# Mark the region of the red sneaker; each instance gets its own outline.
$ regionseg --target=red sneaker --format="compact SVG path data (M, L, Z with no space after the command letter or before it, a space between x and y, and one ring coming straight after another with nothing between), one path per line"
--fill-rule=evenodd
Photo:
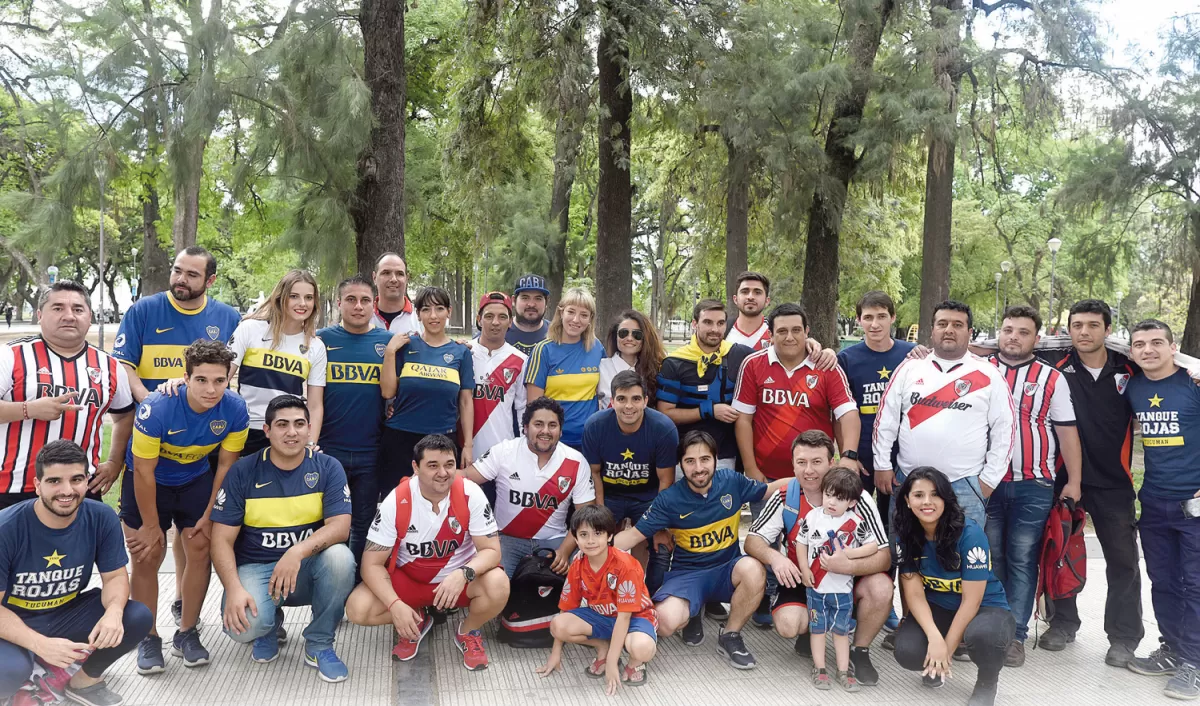
M418 638L415 640L411 640L400 638L392 651L392 657L394 661L408 661L414 658L417 654L419 646L424 638L433 627L433 620L431 616L426 615L418 626Z
M482 670L488 668L488 658L484 648L482 635L480 630L473 630L461 635L456 628L454 638L457 646L463 654L463 665L470 671Z

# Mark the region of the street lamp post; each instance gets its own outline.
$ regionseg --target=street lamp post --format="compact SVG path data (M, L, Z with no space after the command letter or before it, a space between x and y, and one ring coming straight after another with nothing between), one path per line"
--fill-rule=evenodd
M1118 331L1120 327L1120 316L1121 304L1123 297L1123 291L1116 291L1116 318L1115 322L1114 333Z
M1008 304L1008 284L1007 275L1013 268L1013 262L1006 260L1000 264L1004 279L1004 308L1007 308Z
M139 250L136 248L132 248L133 270L133 285L131 293L131 301L136 301L139 284L137 275L138 263L138 254Z
M98 333L98 343L101 350L105 348L105 325L106 311L103 272L104 274L105 252L104 217L104 197L107 166L103 160L96 163L95 171L99 181L99 194L100 216L99 234L100 310Z
M1062 241L1057 238L1052 238L1047 241L1047 245L1052 255L1052 269L1049 294L1049 308L1047 322L1047 330L1049 331L1054 319L1053 315L1054 309L1054 291L1056 268L1057 253L1061 247Z
M995 308L993 334L995 338L998 334L998 325L1000 312L999 303L999 297L1000 283L1003 277L1002 273L998 272L994 274L995 288Z

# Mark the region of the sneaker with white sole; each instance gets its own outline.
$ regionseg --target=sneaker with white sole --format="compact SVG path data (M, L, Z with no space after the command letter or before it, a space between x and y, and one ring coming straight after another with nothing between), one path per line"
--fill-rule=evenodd
M186 631L180 630L175 633L172 640L172 655L182 657L185 667L192 668L207 665L211 662L210 652L201 643L198 629L194 628Z
M718 638L718 652L726 656L734 668L744 670L754 669L757 665L756 660L746 647L740 631L726 631L722 629Z
M333 648L327 648L312 654L306 646L304 660L306 665L318 670L318 675L321 680L330 683L338 683L348 679L348 668L337 655Z
M408 661L416 657L420 645L425 636L429 633L433 626L434 622L433 618L426 614L418 626L418 636L416 640L411 640L400 638L394 647L392 653L392 657L394 661Z
M1132 659L1126 665L1129 670L1135 673L1147 676L1171 676L1176 673L1180 659L1167 643L1160 643L1160 646L1146 657Z
M165 663L162 646L162 638L156 635L148 635L138 644L137 655L137 673L141 675L150 675L165 672Z
M1200 670L1193 664L1181 661L1178 665L1175 673L1168 682L1163 692L1165 696L1179 700L1194 700L1200 698Z

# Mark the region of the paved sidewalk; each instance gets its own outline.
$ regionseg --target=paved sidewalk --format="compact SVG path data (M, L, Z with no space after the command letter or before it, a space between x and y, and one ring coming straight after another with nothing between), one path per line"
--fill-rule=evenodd
M306 608L287 608L285 625L291 637L276 662L264 666L249 661L250 646L237 645L219 632L221 589L215 580L202 614L204 642L214 656L212 665L192 670L184 668L180 659L167 654L167 672L153 677L137 676L132 655L118 662L110 672L111 685L133 706L293 705L318 706L499 706L584 705L588 704L790 706L814 704L930 705L966 703L976 675L972 664L954 663L955 678L937 692L924 689L918 676L900 670L891 653L875 646L872 657L881 674L880 685L852 695L840 691L818 692L808 685L809 662L792 653L792 643L750 626L745 633L748 646L758 658L759 668L744 673L733 669L715 650L716 622L705 620L706 639L700 647L688 648L676 637L663 639L644 688L623 687L613 699L603 695L603 682L582 675L592 653L589 648L567 646L561 672L543 680L532 671L543 663L548 650L513 650L489 638L490 669L477 673L467 673L449 635L453 622L433 629L416 660L406 665L390 662L390 633L384 628L364 629L344 623L339 630L337 650L352 671L349 682L325 685L302 661L302 631L309 615ZM1102 664L1107 642L1103 634L1104 564L1090 541L1089 584L1079 603L1084 624L1076 642L1058 654L1029 649L1026 666L1002 671L999 705L1062 706L1077 704L1172 704L1160 693L1165 680L1143 677ZM169 597L174 575L165 572L160 578L165 593L159 609L159 628L167 641L175 628L170 624ZM1149 614L1141 654L1153 647L1159 634ZM1143 579L1145 612L1151 613L1148 581Z

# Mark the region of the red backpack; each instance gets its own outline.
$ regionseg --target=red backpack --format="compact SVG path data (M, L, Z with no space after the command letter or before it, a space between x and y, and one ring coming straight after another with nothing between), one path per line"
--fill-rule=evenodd
M412 509L410 477L406 477L400 481L395 492L397 541L387 565L389 571L394 571L398 558L399 552L409 525ZM463 476L456 476L452 482L449 497L449 515L457 520L463 528L464 536L469 541L469 529L470 514Z
M1049 620L1053 613L1053 601L1077 596L1083 589L1086 582L1086 550L1084 532L1086 521L1084 508L1077 506L1073 500L1059 498L1052 507L1045 528L1039 567L1039 578L1035 596L1039 617ZM1044 595L1046 599L1043 606L1041 599Z

